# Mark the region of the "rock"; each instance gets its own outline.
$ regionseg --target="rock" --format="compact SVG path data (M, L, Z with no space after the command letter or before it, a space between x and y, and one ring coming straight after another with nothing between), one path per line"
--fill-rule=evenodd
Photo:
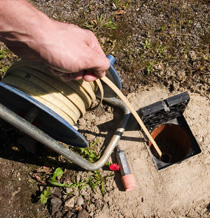
M75 217L76 217L78 216L75 214L73 213L74 212L68 211L65 215L64 217L67 218L72 218L76 215Z
M86 122L84 118L80 118L79 121L79 125L82 126L86 126Z
M80 190L80 195L82 195L84 199L89 200L90 200L90 189L89 191L88 187L84 188Z
M75 196L79 196L79 192L78 188L74 188L73 191L73 195Z
M73 188L66 188L66 193L68 193L68 194L73 192Z
M207 84L210 85L210 78L207 78L206 81Z
M58 212L62 204L62 203L61 199L60 199L56 197L55 197L53 198L52 198L50 203L51 211L52 216L53 215L57 212Z
M78 217L77 214L74 214L70 217L73 218L77 218Z
M96 209L97 208L101 208L102 202L102 200L98 199L97 199L94 204L95 204Z
M52 193L55 197L60 198L61 198L61 192L60 188L56 187L54 187L52 191Z
M69 208L73 208L75 204L75 198L73 197L71 198L65 202L65 206Z
M56 212L53 216L53 218L62 218L63 215L62 214L59 210L58 212Z
M95 209L95 205L93 204L88 204L87 207L88 212L90 213L94 211Z
M122 83L122 87L125 89L128 89L129 87L127 83Z
M154 65L154 69L162 71L164 70L164 67L162 63L159 63Z
M79 173L77 173L76 177L76 181L78 184L81 180L81 174Z
M177 72L177 75L178 79L182 81L185 80L185 75L186 77L185 72L184 70L181 70Z
M175 71L170 67L168 67L166 71L166 75L169 76L175 76Z
M95 137L95 135L89 134L85 134L85 137L87 141L94 141Z
M112 107L108 106L105 110L109 113L112 113Z
M132 85L130 85L129 90L129 92L134 92L135 91L135 87Z
M189 56L193 62L194 61L198 58L197 57L196 53L192 50L189 52Z
M83 197L80 196L78 199L77 204L80 206L84 204L84 200Z
M77 218L88 218L89 216L88 212L85 210L80 210L78 214Z

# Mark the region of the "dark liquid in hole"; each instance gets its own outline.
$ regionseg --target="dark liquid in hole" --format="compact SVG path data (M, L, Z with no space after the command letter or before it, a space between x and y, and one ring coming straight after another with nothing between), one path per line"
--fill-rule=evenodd
M174 163L180 161L183 157L183 150L181 146L177 143L169 140L159 140L161 141L156 141L156 142L162 153L162 157L159 157L158 153L156 151L153 146L150 149L154 156L161 161L167 163Z
M161 154L163 155L159 158L162 162L169 163L171 162L171 156L167 154Z

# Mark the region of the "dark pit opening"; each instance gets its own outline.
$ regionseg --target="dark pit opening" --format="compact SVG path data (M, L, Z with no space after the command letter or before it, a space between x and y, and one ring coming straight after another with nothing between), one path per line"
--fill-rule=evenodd
M186 157L190 150L191 145L190 144L190 139L185 130L180 127L180 126L173 124L163 124L154 129L151 135L156 142L160 149L163 155L160 158L159 156L155 149L152 145L150 141L149 142L149 146L152 153L157 159L165 163L174 163L178 162L182 160Z
M158 158L163 162L168 163L172 162L171 161L171 156L168 154L162 154L162 156Z

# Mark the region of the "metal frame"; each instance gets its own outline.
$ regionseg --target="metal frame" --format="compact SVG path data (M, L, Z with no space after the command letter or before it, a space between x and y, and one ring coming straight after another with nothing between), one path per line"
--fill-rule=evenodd
M98 169L104 166L110 156L117 145L124 131L130 116L130 112L126 105L120 100L114 97L112 98L106 98L103 100L109 103L122 109L124 113L123 118L111 139L109 143L104 150L104 151L99 160L94 163L91 163L73 151L67 148L57 141L41 130L35 126L25 119L21 117L6 107L2 104L0 104L0 118L1 118L15 127L33 138L61 155L62 155L72 162L86 170L93 171Z

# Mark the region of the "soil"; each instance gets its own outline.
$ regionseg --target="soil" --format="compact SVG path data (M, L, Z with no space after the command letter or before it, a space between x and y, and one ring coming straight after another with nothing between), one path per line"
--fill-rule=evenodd
M32 2L35 6L54 19L72 23L91 30L96 34L106 54L112 54L116 59L115 67L121 79L122 85L122 90L136 110L148 105L186 91L190 94L190 102L183 114L201 149L200 153L157 171L143 134L134 120L130 120L119 144L125 152L130 169L135 178L136 189L130 192L125 192L119 171L110 171L106 164L101 170L93 172L86 171L71 163L61 156L50 151L30 138L23 139L23 135L4 121L0 121L0 139L1 143L0 158L0 185L0 217L7 217L89 217L100 218L105 217L118 218L143 217L149 218L162 217L190 217L210 217L210 195L208 191L210 187L210 173L209 169L210 159L209 135L210 123L209 117L210 111L210 54L210 31L209 27L210 17L210 1L187 0L163 1L159 0L127 1L65 1L45 0L39 1L33 0ZM78 121L78 128L90 144L99 141L92 152L93 160L99 154L107 144L120 120L122 115L118 108L109 105L104 102L97 110L88 113ZM64 174L56 180L63 184L77 183L77 187L68 187L50 186L50 194L45 205L40 203L40 196L48 185L49 178L57 167L64 169ZM7 67L17 58L10 54L6 57L0 58L1 64ZM116 163L115 152L110 157L109 162Z

